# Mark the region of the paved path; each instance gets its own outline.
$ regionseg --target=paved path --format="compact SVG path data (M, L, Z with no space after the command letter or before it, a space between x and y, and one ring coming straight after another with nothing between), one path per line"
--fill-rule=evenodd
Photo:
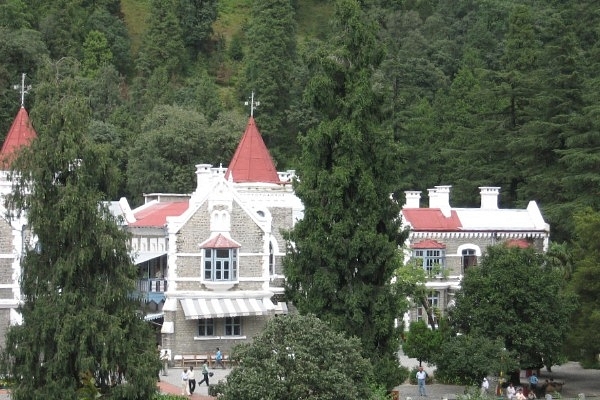
M545 369L540 371L540 381L553 379L558 382L564 382L563 390L561 394L562 398L577 398L580 393L584 394L586 398L595 397L600 397L600 370L595 370L583 369L577 362L568 362L562 365L553 367L551 372L546 371ZM427 385L427 391L428 397L433 399L456 398L456 396L464 394L465 386L435 384ZM418 400L418 389L417 385L404 384L395 388L399 392L401 400L409 397ZM399 354L400 363L404 366L410 369L418 365L418 361ZM435 375L434 369L424 364L424 369L429 373ZM494 382L490 382L490 391L495 387ZM528 383L523 376L522 382L524 384Z
M562 394L563 399L577 398L580 393L584 393L586 398L600 398L600 370L586 370L581 368L578 363L569 362L560 366L553 367L551 373L544 370L540 371L540 380L551 379L565 383ZM464 393L465 386L432 384L427 386L428 399L452 399ZM160 392L181 395L181 368L170 368L168 376L161 376L161 382L157 383ZM394 388L399 392L401 400L409 398L418 400L418 389L416 385L404 384ZM208 395L208 387L204 384L196 388L195 392L190 398L198 400L213 400L214 398ZM215 374L211 379L211 383L215 383L226 378L231 369L209 369ZM410 369L418 365L417 360L408 358L400 354L399 358L402 365ZM9 400L11 396L4 390L0 390L0 400ZM434 369L424 364L425 369L429 373L433 373ZM203 377L199 370L196 374L198 381Z

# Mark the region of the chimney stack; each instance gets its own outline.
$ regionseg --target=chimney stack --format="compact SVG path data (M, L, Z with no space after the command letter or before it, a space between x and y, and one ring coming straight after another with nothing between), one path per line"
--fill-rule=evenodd
M406 200L404 205L403 208L419 208L420 206L421 191L404 191Z
M498 199L499 195L500 187L479 187L480 191L481 201L481 209L498 209Z
M429 195L429 208L439 208L442 212L444 216L448 217L452 214L450 212L451 210L449 202L449 197L451 186L449 185L434 186L436 187L433 189L428 189Z

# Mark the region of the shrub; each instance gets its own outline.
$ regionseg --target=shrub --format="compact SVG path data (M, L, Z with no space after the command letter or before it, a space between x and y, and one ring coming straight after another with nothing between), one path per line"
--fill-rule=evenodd
M216 384L210 384L208 388L208 395L213 397L217 397L219 395L224 393L225 381L221 380Z

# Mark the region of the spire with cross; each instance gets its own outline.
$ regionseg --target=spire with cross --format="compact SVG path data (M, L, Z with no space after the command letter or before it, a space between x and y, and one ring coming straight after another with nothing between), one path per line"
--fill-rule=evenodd
M24 98L26 93L31 89L31 85L25 85L25 78L26 74L22 72L22 77L20 86L19 84L13 86L13 89L18 90L20 90L21 98L21 107L24 107Z
M245 104L246 106L250 105L250 116L253 117L254 108L258 107L260 104L260 102L254 100L254 91L252 91L250 101L246 101Z

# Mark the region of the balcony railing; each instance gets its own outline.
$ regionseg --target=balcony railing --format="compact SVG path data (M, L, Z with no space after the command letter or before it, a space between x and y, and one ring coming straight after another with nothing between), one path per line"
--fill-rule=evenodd
M153 279L142 279L138 280L137 285L137 292L141 297L143 299L147 301L153 301L157 303L161 302L165 299L164 292L166 292L168 283L166 279L162 278L155 278Z

